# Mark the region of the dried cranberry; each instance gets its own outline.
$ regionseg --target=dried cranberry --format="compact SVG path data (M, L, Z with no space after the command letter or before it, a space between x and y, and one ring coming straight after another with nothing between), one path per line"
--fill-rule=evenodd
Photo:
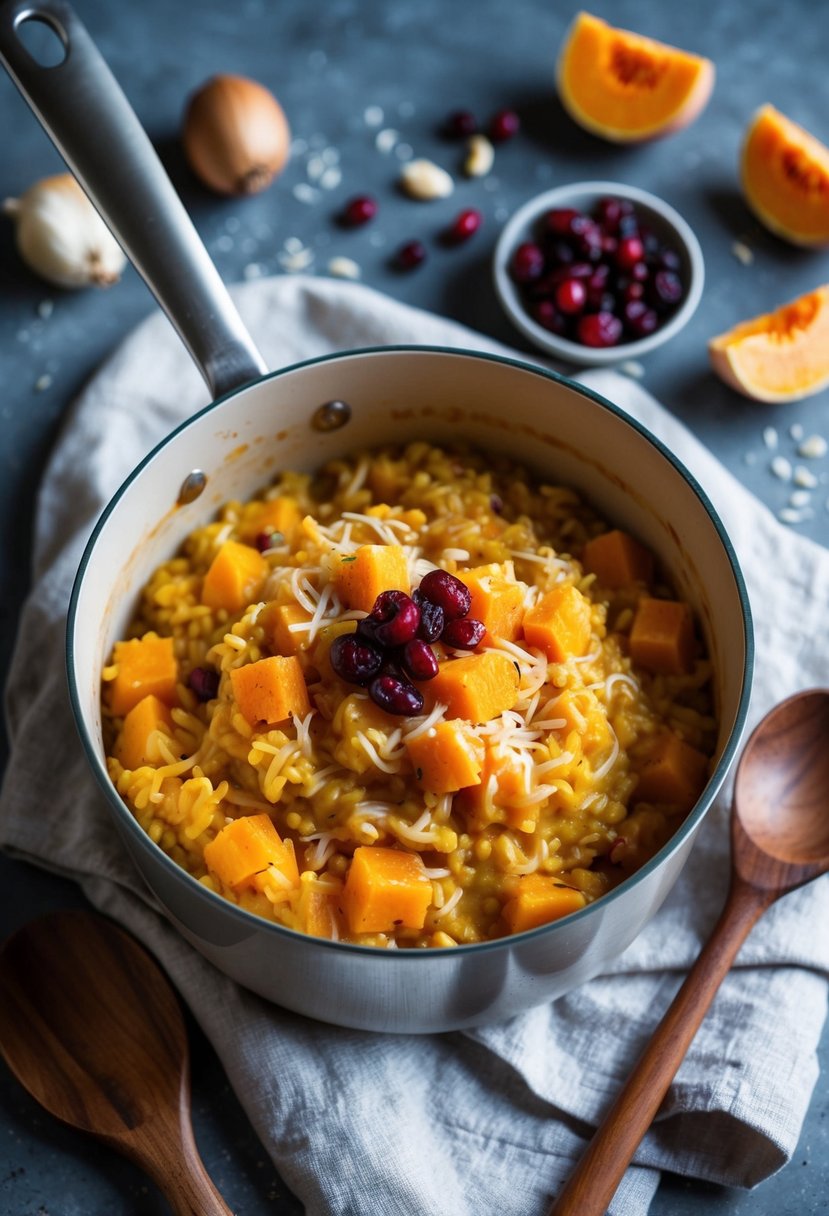
M439 638L443 630L446 620L443 608L429 600L421 596L420 605L421 618L417 633L417 637L428 643L435 641Z
M604 311L585 315L578 319L577 334L579 341L588 346L598 348L610 347L616 345L621 339L623 327L620 319L610 312Z
M190 673L188 679L188 685L199 701L205 703L217 697L220 678L218 673L214 668L206 667L194 667Z
M423 696L415 686L409 682L391 675L379 675L369 684L369 696L380 708L393 715L406 716L414 716L422 712L424 704Z
M254 541L254 545L259 552L263 553L283 543L285 538L281 532L274 530L264 530L257 534Z
M382 662L382 655L379 649L355 634L345 634L337 637L331 645L329 652L330 663L335 673L347 682L365 686L371 682L380 670Z
M346 226L353 227L361 226L374 218L378 210L378 204L374 199L368 196L357 196L346 203L341 216L343 222Z
M587 291L584 280L575 278L568 278L557 287L555 298L555 304L561 312L567 315L574 315L580 313L584 308L587 298Z
M411 270L422 264L427 258L426 248L420 240L412 240L404 244L398 249L395 260L399 268L406 270Z
M439 668L438 661L431 647L426 641L417 638L407 642L403 650L402 661L404 669L412 679L426 681L436 677Z
M503 513L504 507L504 502L500 495L496 494L492 494L490 497L490 508L494 513L499 515Z
M408 594L399 590L388 590L377 596L369 618L378 622L374 632L376 641L383 646L389 647L400 646L415 637L420 623L421 611Z
M489 127L489 138L494 143L506 142L514 137L520 129L520 118L514 110L505 109L495 114L491 120Z
M474 649L483 639L486 629L482 621L473 618L466 617L448 621L441 636L441 640L451 647L466 649Z
M453 112L448 115L442 127L443 134L448 138L453 139L467 138L477 133L479 129L478 121L470 111L461 109Z
M533 242L528 241L521 244L515 249L510 264L510 273L513 280L519 283L526 283L538 279L543 272L545 264L544 254L541 248Z
M422 596L443 609L447 622L467 615L471 605L471 594L468 587L456 576L442 569L435 569L427 573L422 580L419 588Z
M460 212L456 217L447 230L446 237L452 243L460 243L466 240L479 230L484 218L478 209L469 208Z

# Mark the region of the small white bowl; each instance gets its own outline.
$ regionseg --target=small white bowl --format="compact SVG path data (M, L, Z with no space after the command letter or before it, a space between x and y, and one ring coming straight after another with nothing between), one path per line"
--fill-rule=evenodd
M573 183L547 191L530 200L515 213L503 229L496 246L493 265L495 288L502 305L515 326L539 348L560 359L583 365L605 365L639 357L655 349L678 333L694 313L701 297L704 280L704 262L699 242L687 223L670 205L651 193L618 182L596 181ZM534 239L536 221L550 209L571 207L588 214L600 198L607 196L628 200L635 205L638 216L668 245L677 251L682 263L681 274L687 292L680 306L661 327L645 338L620 342L615 346L600 348L590 347L554 334L537 323L527 311L519 287L510 276L509 267L514 250L523 242Z

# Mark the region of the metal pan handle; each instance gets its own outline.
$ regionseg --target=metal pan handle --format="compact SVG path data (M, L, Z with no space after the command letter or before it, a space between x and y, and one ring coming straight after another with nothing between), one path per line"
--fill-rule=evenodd
M267 369L136 115L79 18L64 0L1 0L0 5L0 59L34 113L177 330L215 397L231 391L259 377ZM66 57L56 67L39 66L20 40L18 29L29 19L46 23L63 43Z

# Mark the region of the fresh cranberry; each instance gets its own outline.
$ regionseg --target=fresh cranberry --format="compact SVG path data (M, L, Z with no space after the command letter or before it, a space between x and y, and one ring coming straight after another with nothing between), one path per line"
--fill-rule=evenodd
M421 617L417 633L417 637L427 643L435 642L442 633L445 623L445 614L443 608L424 597L418 589L412 594L420 609Z
M374 199L368 196L357 196L349 201L345 206L342 213L342 221L346 226L353 227L361 226L374 218L378 210L378 204Z
M586 306L590 311L599 312L616 312L616 298L614 294L608 290L601 290L589 288L587 292L587 301Z
M564 335L567 330L567 321L563 314L558 310L551 299L541 299L534 304L531 310L532 317L541 327L555 334Z
M447 138L454 139L468 138L478 132L479 126L477 120L470 111L461 109L453 112L448 115L443 125L443 132Z
M618 240L615 236L606 234L601 236L601 251L604 256L614 257L618 246Z
M617 231L622 217L633 213L633 206L631 202L611 196L600 199L596 207L596 217L606 233L613 234Z
M254 545L259 552L263 553L283 543L285 538L281 532L273 530L263 530L257 534L254 541Z
M397 264L401 269L411 270L422 264L427 259L427 251L425 245L419 240L408 241L398 249L396 257Z
M645 285L641 282L636 281L634 282L625 282L622 293L625 302L642 299L645 292Z
M369 696L380 708L393 715L406 716L414 716L422 712L424 704L423 696L415 686L408 681L391 675L379 675L369 684Z
M420 623L421 613L420 609L406 593L399 590L387 590L378 596L369 616L378 622L375 631L376 642L386 647L400 646L415 637Z
M657 268L677 272L681 271L681 259L676 251L663 247L655 253L654 260Z
M677 304L682 299L683 291L681 278L675 272L668 270L660 270L653 276L648 293L654 307L661 311L665 311Z
M543 250L533 242L527 241L519 245L514 251L510 264L510 273L513 280L519 283L527 283L539 278L544 271L545 261Z
M630 211L623 214L620 219L618 225L618 234L620 238L639 235L639 222L637 217L632 208Z
M512 139L520 129L520 118L514 110L505 109L495 114L491 120L489 127L489 138L494 143L501 143Z
M483 217L480 211L473 208L469 208L462 211L458 214L447 230L447 237L453 243L460 243L466 240L478 231L483 221Z
M644 249L641 239L637 236L626 236L619 241L615 257L617 265L622 269L629 270L637 263L642 261L644 254Z
M603 239L600 231L595 225L585 228L580 234L576 243L576 249L581 256L594 262L601 258L603 250Z
M636 263L629 269L629 274L632 281L644 282L650 277L650 271L646 262L642 261Z
M576 234L578 222L584 219L580 212L572 208L557 208L549 211L546 216L545 223L547 230L555 236L568 237Z
M577 327L577 335L580 342L585 345L597 348L602 348L614 346L621 340L623 326L620 319L610 312L602 311L585 315L579 319Z
M555 298L556 305L561 312L567 315L575 315L583 311L587 298L587 292L584 279L568 278L557 287Z
M194 667L190 673L188 679L188 685L199 701L205 703L217 697L220 678L218 673L214 668L206 667Z
M426 681L432 679L438 674L439 666L438 661L432 648L426 641L417 638L407 642L403 650L402 661L403 667L410 677L415 680Z
M632 335L637 338L643 338L650 335L658 328L659 320L657 313L642 300L632 300L623 306L622 314L625 325Z
M355 634L345 634L337 637L331 645L329 652L330 663L335 673L347 682L363 686L368 685L375 677L380 670L382 662L381 652L369 642L360 638Z
M551 261L555 264L559 266L565 265L573 262L576 256L571 244L567 241L562 239L560 240L552 240L545 243L548 250Z
M448 621L441 636L441 640L447 645L455 648L474 649L483 639L486 629L482 621L473 618L466 617Z
M471 594L468 587L456 576L442 569L435 569L427 573L422 580L419 588L422 596L443 609L447 622L466 616L471 606Z

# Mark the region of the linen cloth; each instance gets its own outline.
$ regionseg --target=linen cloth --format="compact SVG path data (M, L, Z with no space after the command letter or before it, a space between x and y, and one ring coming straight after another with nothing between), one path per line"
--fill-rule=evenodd
M202 383L166 319L157 314L138 328L93 379L76 403L53 454L40 494L34 556L34 588L24 612L6 696L12 754L0 802L0 843L15 855L78 880L92 903L134 932L162 962L218 1052L243 1105L282 1176L312 1216L481 1216L540 1216L570 1171L596 1122L621 1084L716 919L727 887L728 789L708 815L683 876L659 913L609 972L561 999L498 1025L431 1037L375 1035L325 1026L285 1012L242 990L195 953L169 925L123 852L98 789L87 769L70 713L64 675L64 630L68 598L83 546L103 505L145 452L208 397ZM829 964L829 881L825 878L777 903L757 926L725 982L610 1210L632 1216L647 1212L662 1168L731 1185L754 1186L792 1155L817 1076L816 1049L826 1011ZM802 686L829 685L829 635L824 626L829 590L829 552L783 528L678 421L635 382L610 370L581 377L640 420L685 462L713 499L739 554L753 605L758 656L749 728L776 702ZM454 323L404 306L360 285L321 279L282 277L244 285L233 291L241 313L271 367L346 348L410 342L514 353Z

